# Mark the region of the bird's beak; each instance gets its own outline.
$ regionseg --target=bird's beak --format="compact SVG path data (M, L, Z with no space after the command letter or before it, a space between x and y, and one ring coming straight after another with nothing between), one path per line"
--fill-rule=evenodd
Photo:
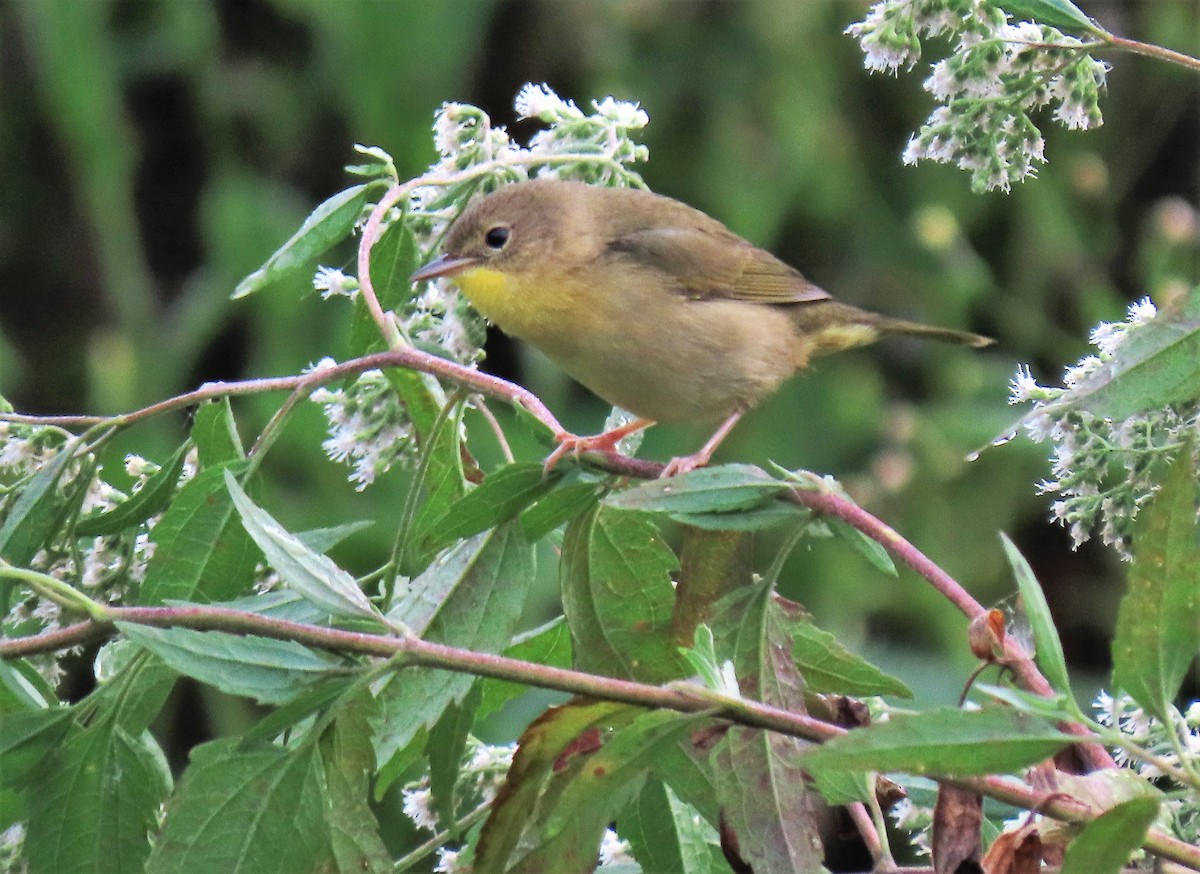
M445 276L452 276L479 263L479 259L470 257L453 257L446 255L429 262L411 275L410 280L413 284Z

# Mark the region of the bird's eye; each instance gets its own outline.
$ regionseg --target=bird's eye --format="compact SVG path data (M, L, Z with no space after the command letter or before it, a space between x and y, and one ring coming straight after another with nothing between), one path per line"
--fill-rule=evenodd
M499 250L503 248L509 240L510 234L510 228L503 226L495 226L488 230L485 235L485 242L488 247L494 250Z

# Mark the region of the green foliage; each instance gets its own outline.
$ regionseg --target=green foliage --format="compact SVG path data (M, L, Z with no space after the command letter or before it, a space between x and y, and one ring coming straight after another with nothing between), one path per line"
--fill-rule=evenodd
M665 481L632 482L584 458L546 472L521 429L498 417L520 460L490 458L490 435L463 411L478 400L448 381L402 366L347 378L320 399L331 416L369 380L397 427L352 432L354 447L326 449L356 459L360 494L306 491L328 474L311 449L320 439L300 395L317 385L321 365L290 401L230 403L241 390L209 385L186 438L146 437L146 454L167 460L119 490L110 454L152 432L152 412L81 425L73 438L57 428L4 422L5 447L33 447L20 465L0 460L0 576L6 609L3 645L44 633L44 648L0 664L0 829L22 822L29 871L387 871L429 837L398 829L386 796L396 783L413 824L439 833L444 867L470 863L475 871L588 870L600 859L629 870L728 871L732 860L760 870L824 870L818 805L874 802L880 770L947 777L1015 773L1093 735L1066 734L1055 721L1085 719L1068 700L1034 699L1011 687L981 690L996 700L980 711L944 708L902 714L849 696L912 697L912 689L817 623L870 624L858 608L885 596L910 600L893 558L914 556L900 537L808 509L794 477L745 463L717 465ZM386 211L369 261L381 322L352 276L338 288L359 293L352 310L301 331L297 277L326 251L347 265L345 243L415 162L368 148L360 182L328 198L277 248L301 217L223 167L211 194L213 238L234 237L279 215L280 224L256 230L265 264L234 285L247 254L227 244L215 283L258 308L259 372L294 372L331 350L347 357L398 348L433 350L439 362L475 363L481 347L480 323L437 289L411 290L408 279L474 192L549 171L602 184L640 184L642 110L610 99L582 109L536 87L522 92L523 114L551 125L524 149L479 108L449 103L438 113L437 164ZM1195 459L1185 446L1139 516L1114 650L1115 682L1159 720L1154 746L1136 735L1129 745L1166 767L1182 798L1200 784L1186 750L1197 728L1173 706L1196 649ZM781 152L732 174L712 172L719 157L695 155L708 199L725 202L764 239L790 229L783 190L806 195L821 221L872 220L863 244L917 272L915 258L941 262L943 305L963 319L992 281L962 274L967 258L896 235L895 215L929 207L923 193L876 198L877 174L822 171ZM93 11L75 20L57 3L21 11L29 33L38 33L62 129L96 144L92 160L122 165L110 200L97 188L90 201L119 211L134 189L120 140L115 64ZM1088 382L1088 412L1101 416L1195 401L1194 295L1177 318L1153 322ZM174 315L185 341L177 363L154 331L145 264L116 257L119 232L98 231L122 333L136 359L164 365L141 389L155 393L193 366L219 318L193 299ZM777 431L815 457L864 460L882 379L851 363L828 364L836 392L800 387L807 414ZM936 493L894 508L907 523L992 577L972 523L991 530L1015 513L1009 476L972 498ZM154 733L177 677L264 705L190 751L176 784ZM809 123L849 137L824 60L799 53L773 66L806 71L800 113L738 99L713 103L791 144ZM999 417L959 412L924 417L897 449L920 471L912 488L951 491L947 460L982 440ZM1069 845L1066 866L1095 871L1142 846L1161 802L1140 797L1110 806ZM79 620L79 607L108 620L88 632L113 636L96 659L97 688L69 705L56 699L55 630ZM1027 562L1004 540L1045 673L1058 692L1071 682L1049 605ZM389 16L296 1L289 14L320 25L345 76L349 32L388 42ZM446 30L420 62L456 70L483 33L482 4L455 4L424 24ZM937 392L968 403L1001 378L976 361L925 373ZM850 729L826 744L760 727L759 705ZM1069 2L1028 0L1001 5L1052 26L1088 32L1093 25ZM63 51L96 60L99 114L85 108ZM539 707L512 750L498 752L476 738L518 721ZM828 609L806 613L775 588L803 586ZM526 684L579 693L567 703L545 709ZM539 560L558 581L562 615L538 587ZM867 141L831 149L830 163L859 161ZM94 386L107 405L125 399L111 373ZM634 706L629 698L652 691L683 710ZM822 540L805 575L784 559ZM1185 839L1195 824L1186 800L1170 829ZM188 38L190 65L211 54L203 37ZM1062 246L1086 251L1100 235L1080 233ZM352 90L363 118L372 114L365 84ZM766 572L749 544L780 556ZM365 455L371 437L392 454ZM415 83L416 59L396 60ZM598 687L595 676L632 683ZM397 7L396 21L423 13Z

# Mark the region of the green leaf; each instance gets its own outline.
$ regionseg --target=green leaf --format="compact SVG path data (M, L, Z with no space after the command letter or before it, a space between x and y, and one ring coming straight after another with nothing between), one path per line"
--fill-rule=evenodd
M531 503L552 489L558 476L554 474L547 476L541 463L515 463L505 465L488 475L481 484L472 489L429 524L423 548L436 552L462 538L468 537L511 520Z
M793 618L789 623L788 630L792 638L792 654L809 691L819 693L832 693L853 696L891 695L903 698L913 698L913 692L902 681L884 672L861 657L843 647L835 636L813 625L809 617L805 615Z
M306 267L336 243L350 235L366 204L369 184L353 186L334 195L314 209L294 235L269 257L263 266L239 282L231 298L238 299L247 296L283 278L297 269Z
M375 524L373 520L360 520L335 526L313 529L294 533L295 538L311 551L318 553L325 553L353 535L359 532L371 527Z
M624 704L586 699L574 699L565 705L549 709L526 728L519 739L516 753L504 786L494 802L476 848L475 870L484 874L507 871L510 857L521 843L535 806L545 810L546 799L540 800L552 775L576 765L603 740L603 733L627 724L644 711Z
M592 479L579 481L579 471L574 471L548 495L523 511L519 517L522 529L530 541L536 541L580 515L593 506L607 488L604 483Z
M1006 555L1015 576L1026 615L1029 621L1035 644L1036 659L1052 688L1061 693L1070 694L1069 676L1060 639L1042 590L1029 564L1009 538L1002 532L1001 537Z
M60 482L72 457L75 444L71 443L59 451L52 461L35 474L21 489L9 507L0 530L0 558L17 567L27 567L34 556L57 531L64 520L64 509L67 503L66 484ZM0 592L5 590L0 584Z
M898 573L891 556L883 546L856 528L832 516L825 516L821 520L836 537L844 541L878 570L891 577L897 577Z
M157 827L157 815L170 790L169 773L162 767L161 754L149 745L153 740L129 734L111 719L104 719L85 729L75 729L49 753L33 776L36 790L28 793L29 818L24 846L30 871L63 872L89 872L119 874L142 870L150 848L150 839Z
M525 601L535 570L533 549L513 522L461 542L441 555L422 575L413 580L387 616L426 640L488 653L497 653L508 646L525 607ZM407 748L420 731L434 725L450 702L462 701L475 679L470 676L431 669L407 668L392 677L379 695L380 709L374 720L376 759L384 765ZM380 793L397 774L389 769L378 777L376 792Z
M185 442L153 477L149 479L140 490L114 508L80 518L75 527L75 535L82 537L89 537L113 534L141 523L164 508L174 494L189 446Z
M650 683L683 677L687 673L672 636L670 620L675 597L669 574L677 567L677 560L646 516L611 509L602 505L570 522L564 538L560 571L563 606L571 630L576 669Z
M146 867L147 874L208 874L212 872L301 871L333 870L330 825L326 817L325 764L318 744L304 744L292 751L269 745L244 745L239 737L206 743L191 750L190 763L168 807L164 828Z
M564 618L560 616L545 625L519 636L502 654L507 657L542 665L565 668L570 668L572 660L571 637ZM485 677L482 682L482 695L476 720L481 720L498 711L505 703L527 691L528 687L522 684Z
M1115 356L1090 374L1070 393L1070 399L1047 405L1038 414L1062 415L1070 409L1080 409L1101 418L1124 419L1142 411L1193 400L1200 396L1200 290L1198 286L1177 309L1162 311L1151 321L1126 338Z
M712 847L720 845L716 830L700 817L694 808L680 800L670 788L656 779L647 781L638 796L618 818L620 836L629 841L634 856L645 872L677 872L681 874L707 874L721 870L713 865Z
M755 871L822 871L823 850L818 832L816 794L806 786L802 754L808 743L795 738L733 725L711 751L709 759L725 824L736 836L743 860ZM713 626L718 643L717 654L731 654L743 695L798 713L804 713L804 684L790 656L786 616L769 583L744 586L717 603Z
M399 221L390 224L372 247L370 256L372 284L381 307L385 312L402 310L413 295L413 287L407 280L417 268L420 255L413 234L405 222ZM348 350L353 357L386 350L386 343L364 299L359 295L355 300Z
M1133 854L1143 843L1149 828L1158 816L1162 802L1153 798L1137 798L1114 806L1089 823L1067 847L1060 874L1116 874L1122 870Z
M658 513L691 514L722 513L759 507L789 488L788 484L775 479L761 469L751 465L732 464L701 468L671 479L648 481L624 490L610 493L603 501L612 508Z
M461 703L448 705L435 725L431 728L426 746L426 754L429 760L429 773L433 807L439 822L445 828L451 828L456 820L456 806L455 791L465 752L468 737L475 723L480 696L480 681L475 681Z
M986 707L978 712L943 708L912 715L894 715L889 721L854 730L809 752L804 760L819 768L886 771L899 771L919 775L928 774L962 776L1013 772L1046 759L1079 737L1063 733L1051 722L1004 707Z
M763 530L785 524L792 525L802 523L812 517L812 512L806 508L778 500L761 506L739 511L703 513L672 513L668 516L674 521L693 527L713 531L729 531L750 532Z
M375 618L376 612L354 578L326 556L308 549L295 535L288 532L270 515L252 502L230 472L225 471L225 482L237 510L248 533L262 551L271 567L278 572L286 583L318 607L338 616Z
M1086 15L1068 0L1001 0L999 5L1020 20L1031 20L1054 27L1075 31L1081 30L1095 32L1096 26Z
M1133 544L1133 561L1128 576L1128 590L1121 602L1113 645L1114 685L1130 694L1148 711L1169 724L1168 711L1200 646L1200 552L1196 517L1197 473L1191 445L1182 448L1165 476L1160 489L1136 517Z
M230 399L226 398L201 404L196 411L191 434L192 442L196 445L198 457L202 470L245 459L245 453L232 410Z
M343 704L332 727L321 739L321 750L325 765L325 816L330 828L333 853L338 874L390 874L393 870L391 856L381 838L379 824L370 805L370 784L375 762L370 742L369 715L375 703L368 690L360 690L359 694Z
M154 529L156 547L139 594L140 604L159 604L168 600L191 601L222 601L241 595L250 588L256 564L261 555L236 515L224 478L226 470L238 471L243 463L239 462L228 466L218 466L202 472L181 488Z
M342 660L307 648L296 642L216 631L200 631L184 628L163 629L118 622L117 626L129 639L153 652L176 671L231 694L253 698L265 704L284 704L346 663Z
M808 767L807 771L816 789L830 806L841 806L856 802L869 803L874 793L873 785L866 771L843 770Z
M66 706L20 712L0 712L0 724L4 728L0 735L0 784L20 788L27 774L50 756L59 745L71 726L73 712Z

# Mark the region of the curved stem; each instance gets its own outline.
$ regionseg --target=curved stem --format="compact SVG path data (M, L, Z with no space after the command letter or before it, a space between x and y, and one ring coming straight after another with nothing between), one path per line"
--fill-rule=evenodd
M1101 38L1103 42L1112 47L1176 64L1200 72L1200 59L1168 48L1106 33Z

